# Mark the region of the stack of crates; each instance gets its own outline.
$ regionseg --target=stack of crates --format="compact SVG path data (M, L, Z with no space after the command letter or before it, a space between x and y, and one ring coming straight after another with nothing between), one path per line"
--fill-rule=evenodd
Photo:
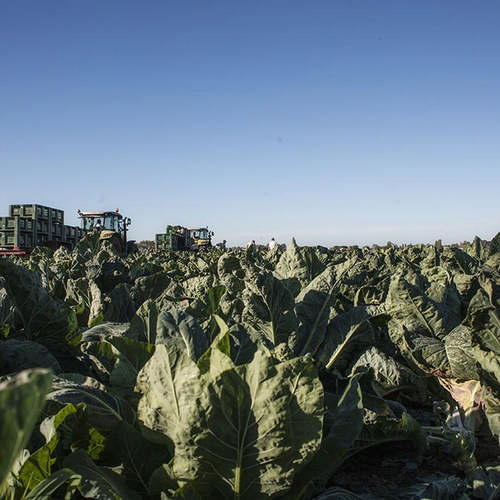
M167 249L176 251L183 249L187 246L187 242L188 232L185 228L183 234L178 234L177 229L181 226L176 226L168 225L166 228L166 233L156 234L155 239L156 249L161 250L167 250Z
M160 250L164 250L170 247L169 242L169 235L165 233L158 233L160 234L156 234L155 239L156 249Z
M11 249L19 248L22 249L29 249L38 246L44 246L49 242L56 246L66 243L74 244L81 236L80 229L64 225L64 211L58 209L36 204L18 204L9 206L9 217L0 217L0 248ZM69 238L66 236L69 232Z
M84 234L83 229L77 226L73 226L65 225L64 228L64 238L67 243L71 244L71 246L74 246L79 239L83 237Z
M22 220L31 220L33 223L33 246L39 246L44 245L50 241L59 243L64 241L64 214L63 210L57 209L36 204L17 204L15 205L10 205L9 210L10 217ZM21 249L24 246L18 245Z
M0 217L0 247L7 248L30 248L34 246L34 220L15 217Z

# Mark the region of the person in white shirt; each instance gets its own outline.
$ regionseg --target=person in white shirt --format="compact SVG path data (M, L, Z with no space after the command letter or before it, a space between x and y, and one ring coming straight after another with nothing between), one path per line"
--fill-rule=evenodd
M269 247L269 250L273 250L277 245L277 243L274 237L270 240L268 247Z

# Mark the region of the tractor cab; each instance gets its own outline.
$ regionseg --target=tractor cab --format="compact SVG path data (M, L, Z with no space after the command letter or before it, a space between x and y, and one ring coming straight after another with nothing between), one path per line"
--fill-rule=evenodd
M211 242L211 238L214 234L214 231L209 231L207 227L202 228L190 228L188 229L190 237L192 241L195 246L194 248L202 249L203 248L208 248L212 246Z
M81 211L79 208L78 213L81 220L81 227L85 233L98 232L100 240L109 240L113 245L119 254L125 254L130 253L130 250L134 243L133 241L127 241L127 228L131 223L131 219L127 218L120 214L118 208L114 211Z

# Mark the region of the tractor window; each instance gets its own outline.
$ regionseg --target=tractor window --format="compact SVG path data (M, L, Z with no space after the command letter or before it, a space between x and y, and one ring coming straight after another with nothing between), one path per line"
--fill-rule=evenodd
M94 222L93 218L89 217L84 217L86 218L82 218L82 228L86 231L92 231L94 227Z
M104 217L104 228L112 231L119 232L119 221L117 217L113 216L108 216Z
M208 230L204 228L200 228L202 229L199 229L192 231L192 237L196 239L208 239Z

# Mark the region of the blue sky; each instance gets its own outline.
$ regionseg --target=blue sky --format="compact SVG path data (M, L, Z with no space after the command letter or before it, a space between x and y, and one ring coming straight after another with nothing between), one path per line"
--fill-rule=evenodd
M500 187L500 3L496 1L428 0L154 0L150 1L108 0L0 0L0 163L3 191L0 215L6 215L10 203L39 203L64 209L67 223L77 224L76 210L119 209L132 219L131 238L152 239L169 224L208 225L216 232L216 241L226 239L230 245L240 245L251 239L264 243L273 236L286 243L294 236L299 244L364 244L392 242L459 242L476 236L490 240L500 229L498 194Z

